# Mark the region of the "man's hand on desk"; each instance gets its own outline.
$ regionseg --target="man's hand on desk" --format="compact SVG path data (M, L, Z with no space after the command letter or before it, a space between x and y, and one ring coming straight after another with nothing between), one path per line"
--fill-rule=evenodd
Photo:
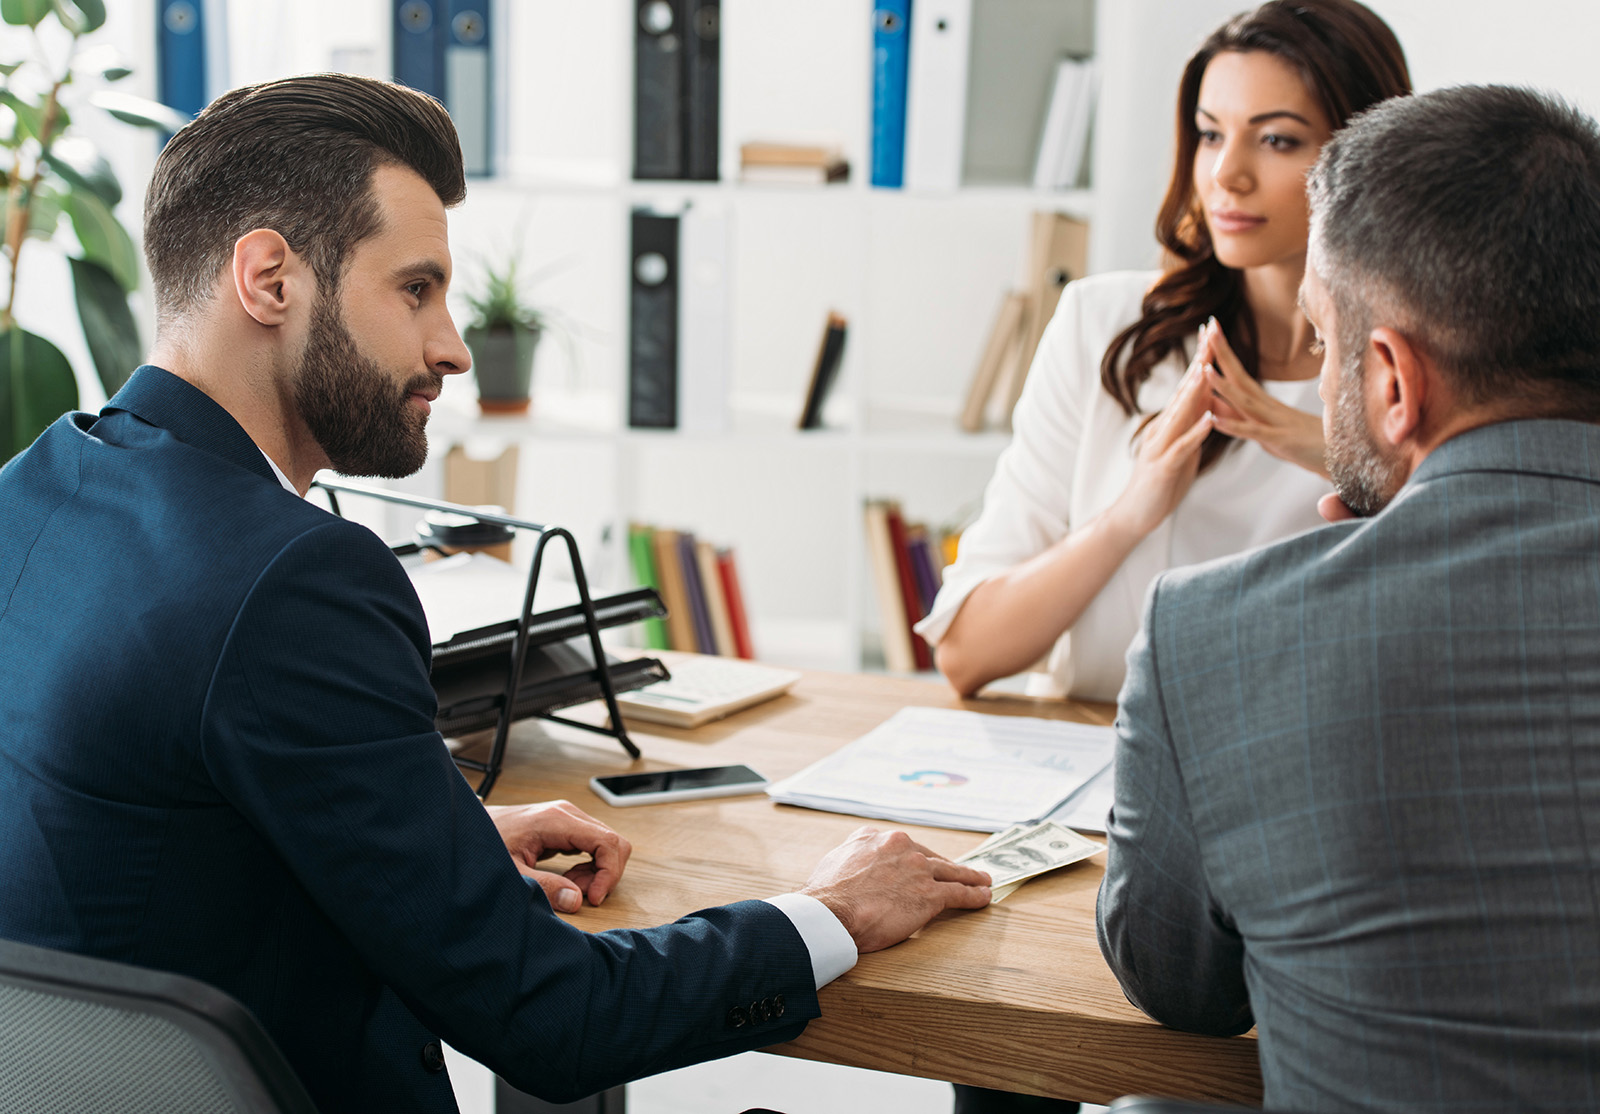
M486 810L505 843L519 872L540 884L553 908L565 912L576 912L586 895L591 905L599 905L620 879L631 852L630 842L565 800L519 806L486 806ZM585 853L593 857L561 875L536 869L536 864L542 859L561 853Z
M800 892L817 899L830 909L849 933L860 953L873 952L899 943L947 908L980 908L990 904L990 875L949 861L917 843L902 831L881 832L871 827L858 828L847 841L823 857Z

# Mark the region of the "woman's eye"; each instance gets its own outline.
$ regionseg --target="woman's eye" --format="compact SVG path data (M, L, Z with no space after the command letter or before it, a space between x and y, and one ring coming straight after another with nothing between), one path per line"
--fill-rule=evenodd
M1221 133L1213 129L1199 128L1197 132L1200 143L1204 145L1213 145L1221 141Z
M1270 134L1263 138L1263 142L1273 149L1284 152L1293 151L1301 145L1299 140L1290 136Z

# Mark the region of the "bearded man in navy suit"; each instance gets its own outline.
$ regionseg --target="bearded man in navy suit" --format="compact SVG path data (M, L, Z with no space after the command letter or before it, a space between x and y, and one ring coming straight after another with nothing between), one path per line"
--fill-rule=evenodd
M397 478L417 470L427 455L425 423L445 377L470 365L444 302L451 272L445 211L465 194L459 143L439 104L395 84L323 74L237 90L221 97L162 151L147 195L144 238L159 314L155 352L99 415L68 414L0 474L0 856L0 936L196 976L233 994L257 1013L323 1111L453 1111L440 1038L529 1092L566 1101L631 1078L796 1037L819 1011L816 991L864 952L898 942L946 907L987 904L987 876L939 858L898 833L860 832L824 859L802 892L701 911L663 928L587 934L552 914L603 900L619 879L630 849L621 837L566 803L485 810L459 775L435 729L426 625L408 578L378 537L303 500L318 469ZM536 870L541 858L568 851L593 857L563 877Z

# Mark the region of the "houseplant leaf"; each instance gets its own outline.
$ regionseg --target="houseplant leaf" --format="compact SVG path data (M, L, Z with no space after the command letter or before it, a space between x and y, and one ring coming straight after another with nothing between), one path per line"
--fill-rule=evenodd
M92 192L75 190L68 194L65 207L84 251L84 258L103 265L125 290L131 291L138 286L138 254L130 237L100 198Z
M90 97L90 102L123 122L167 132L176 132L191 121L189 117L163 104L140 96L102 89Z
M96 371L109 398L126 381L140 361L142 354L137 328L124 290L113 276L98 264L73 257L70 261L78 314Z
M103 0L52 0L52 6L63 26L76 35L82 35L96 30L105 23L107 13Z
M63 137L56 142L45 160L48 166L72 188L86 190L96 195L109 207L114 207L122 199L122 189L109 162L90 141L79 137Z
M5 23L18 26L36 27L52 10L51 0L0 0L0 17Z
M0 334L0 461L7 460L28 446L54 419L78 406L77 384L71 366L59 349L43 338L14 326L11 330Z

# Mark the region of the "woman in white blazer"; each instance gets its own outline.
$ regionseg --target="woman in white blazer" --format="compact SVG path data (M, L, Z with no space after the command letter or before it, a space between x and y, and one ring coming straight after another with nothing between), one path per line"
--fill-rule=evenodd
M1356 0L1272 0L1214 31L1189 62L1180 82L1175 170L1156 225L1171 264L1165 271L1103 274L1069 284L1042 340L1013 419L1014 439L998 461L979 519L966 531L931 612L916 629L937 648L938 666L961 694L1035 666L1029 692L1115 701L1146 591L1159 572L1280 539L1319 524L1316 502L1327 491L1313 334L1295 300L1305 263L1308 223L1304 176L1331 133L1357 111L1410 89L1404 53L1388 25Z

